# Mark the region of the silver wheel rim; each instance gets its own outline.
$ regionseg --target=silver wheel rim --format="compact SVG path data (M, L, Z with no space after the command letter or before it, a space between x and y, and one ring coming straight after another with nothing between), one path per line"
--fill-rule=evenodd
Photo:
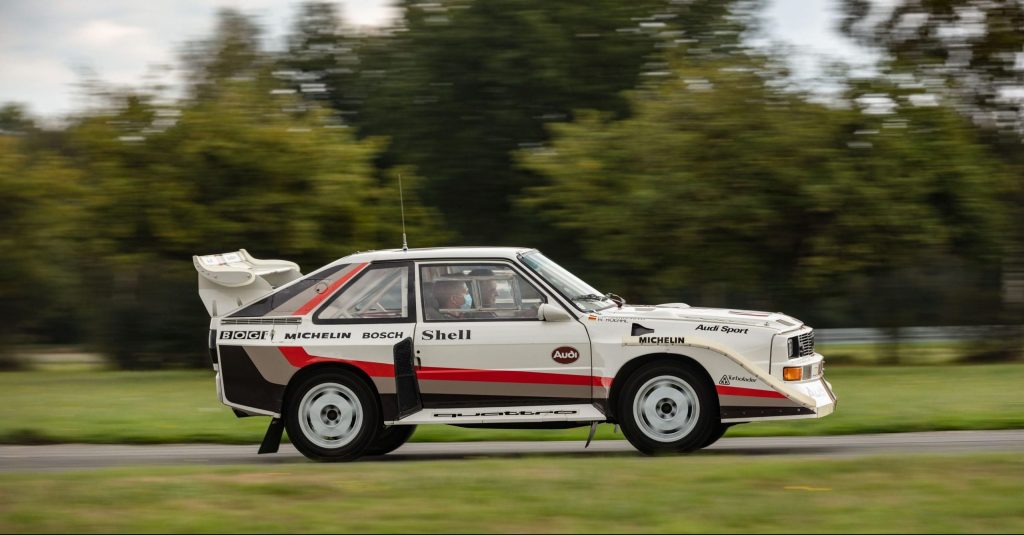
M336 383L323 383L308 391L303 397L299 405L298 416L301 429L305 437L317 446L327 449L339 448L351 442L357 435L362 425L363 417L361 404L355 393L346 386Z
M688 383L675 376L665 375L650 379L639 389L634 399L633 410L635 420L643 434L658 442L673 442L689 434L695 428L700 412L700 404L695 391Z

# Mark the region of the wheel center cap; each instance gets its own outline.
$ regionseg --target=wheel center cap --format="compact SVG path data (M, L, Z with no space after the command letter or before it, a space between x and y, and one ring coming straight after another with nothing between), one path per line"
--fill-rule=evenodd
M658 414L661 418L665 419L672 418L676 413L676 407L675 402L669 399L663 399L658 402L657 406Z
M338 423L340 415L340 411L337 407L333 406L329 406L324 408L321 412L321 420L326 424L334 424Z

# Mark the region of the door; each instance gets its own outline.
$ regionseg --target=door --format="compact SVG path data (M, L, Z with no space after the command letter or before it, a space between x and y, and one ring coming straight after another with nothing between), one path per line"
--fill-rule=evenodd
M560 306L541 291L508 261L418 262L418 316L414 352L418 364L417 373L424 408L495 407L578 404L592 402L591 354L589 337L584 326L575 320L555 322L537 320L539 304L547 302Z

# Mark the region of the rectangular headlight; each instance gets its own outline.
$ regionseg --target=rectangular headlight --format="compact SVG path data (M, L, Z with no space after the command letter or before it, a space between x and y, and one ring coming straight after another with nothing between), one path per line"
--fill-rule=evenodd
M789 359L796 358L799 354L799 345L798 340L796 336L787 339L787 355Z

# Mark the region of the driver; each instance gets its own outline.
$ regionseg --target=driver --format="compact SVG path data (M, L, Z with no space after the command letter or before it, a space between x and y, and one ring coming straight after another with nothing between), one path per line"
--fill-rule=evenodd
M459 281L439 281L434 283L433 292L439 308L442 317L446 319L461 319L463 314L460 310L469 308L472 304L471 297L465 284Z

